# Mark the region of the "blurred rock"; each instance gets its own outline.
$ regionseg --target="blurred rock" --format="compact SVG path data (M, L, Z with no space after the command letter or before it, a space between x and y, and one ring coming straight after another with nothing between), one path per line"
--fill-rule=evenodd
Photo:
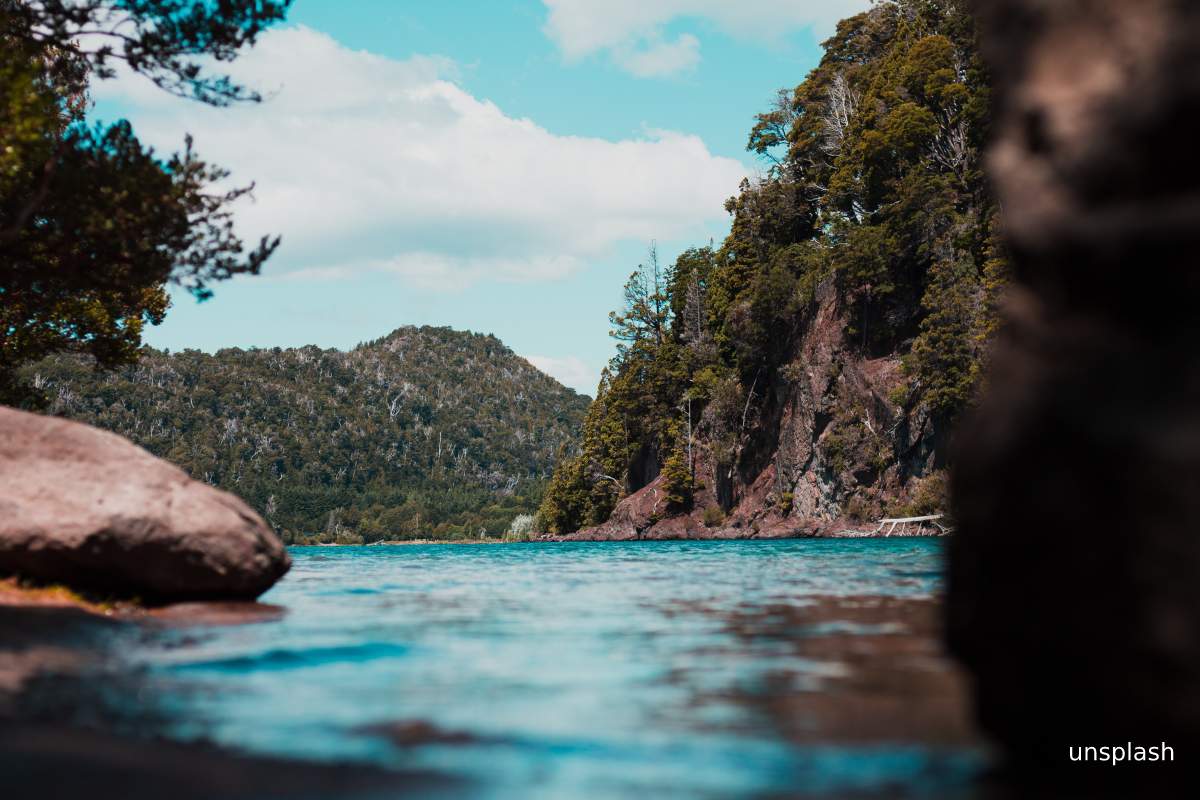
M1186 0L978 0L985 51L993 67L999 105L989 167L1002 204L1015 274L1008 329L994 356L984 402L959 435L952 490L959 528L949 547L948 642L974 675L979 720L1019 771L1059 769L1076 778L1084 768L1068 759L1070 745L1167 743L1175 748L1177 767L1200 748L1200 448L1200 317L1194 306L1200 285L1196 261L1200 235L1200 5ZM1165 778L1161 765L1101 765L1111 777L1151 783Z
M276 535L258 515L238 498L188 478L184 472L113 434L70 421L0 408L0 572L117 596L136 596L151 602L209 599L252 599L268 589L290 566L289 556Z
M283 606L254 602L222 602L190 602L176 603L148 610L144 615L150 620L174 627L253 625L281 620L288 613Z

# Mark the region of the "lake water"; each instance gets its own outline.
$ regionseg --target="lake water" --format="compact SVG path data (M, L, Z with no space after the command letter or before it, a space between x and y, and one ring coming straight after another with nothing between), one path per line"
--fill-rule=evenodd
M836 608L859 608L864 597L925 604L940 588L940 543L926 539L590 543L465 546L445 545L293 548L294 568L263 600L289 610L281 620L239 627L179 629L140 640L126 655L139 668L138 697L170 737L211 740L253 752L431 770L461 779L452 795L487 798L772 797L824 794L943 796L965 787L981 761L972 746L871 731L879 715L860 703L863 696L895 714L897 698L868 694L906 691L870 681L844 695L821 695L846 675L858 642L886 639L906 655L905 620L842 618ZM839 728L852 706L859 715L849 733ZM829 607L836 611L805 618L805 610ZM940 692L935 664L926 683Z

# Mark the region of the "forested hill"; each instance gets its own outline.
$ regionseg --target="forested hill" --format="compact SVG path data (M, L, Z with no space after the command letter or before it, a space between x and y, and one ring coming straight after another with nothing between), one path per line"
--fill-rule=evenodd
M575 437L589 400L535 369L494 337L433 327L406 327L347 352L316 348L165 352L147 349L136 364L111 373L95 372L85 360L62 355L26 368L26 377L51 398L51 412L117 432L201 479L244 497L291 542L309 540L350 542L423 537L449 538L503 533L517 515L535 511L559 450Z
M601 537L693 535L707 526L727 535L793 535L841 518L863 519L943 510L942 489L949 431L972 398L997 320L996 308L1008 268L994 236L997 211L982 174L980 154L988 124L990 82L977 51L974 22L963 0L889 0L840 23L818 67L756 119L747 148L763 158L765 176L744 183L728 204L732 232L720 246L692 249L667 266L650 256L626 284L626 305L610 318L619 345L586 419L581 451L559 466L540 512L544 527L557 534L599 525L587 535Z

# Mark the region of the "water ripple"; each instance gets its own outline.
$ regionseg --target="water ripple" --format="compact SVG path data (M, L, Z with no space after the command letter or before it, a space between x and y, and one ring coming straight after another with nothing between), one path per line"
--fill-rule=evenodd
M844 695L856 709L879 694L874 684L856 685L866 657L858 642L883 642L882 663L903 673L905 657L925 671L933 634L889 616L940 591L941 552L935 540L892 539L831 541L578 543L472 547L443 545L293 548L294 569L264 600L289 608L286 618L249 628L219 629L165 646L149 643L139 655L151 678L141 701L178 721L171 735L206 738L253 751L326 759L357 759L394 767L431 769L469 778L485 798L739 797L786 795L803 786L836 793L901 786L929 793L961 785L977 763L971 748L823 739L824 713L837 713ZM412 731L453 731L455 738L416 742L362 733L401 721Z

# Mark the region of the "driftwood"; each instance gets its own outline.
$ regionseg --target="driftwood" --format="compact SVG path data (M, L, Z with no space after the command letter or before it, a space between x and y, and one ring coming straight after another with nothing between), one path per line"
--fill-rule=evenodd
M897 525L901 526L900 534L904 535L907 531L907 526L914 523L918 528L924 527L926 523L931 523L940 530L941 535L946 535L954 529L937 521L943 518L943 514L930 515L904 518L887 518L880 520L879 525L873 533L877 534L882 532L885 526L890 526L885 536L890 536L896 529Z

